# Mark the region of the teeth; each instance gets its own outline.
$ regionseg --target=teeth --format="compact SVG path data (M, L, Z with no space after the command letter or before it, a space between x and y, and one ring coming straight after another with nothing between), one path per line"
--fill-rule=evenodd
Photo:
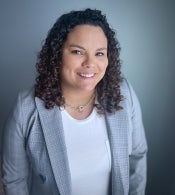
M83 77L85 77L89 78L94 76L94 74L79 74Z

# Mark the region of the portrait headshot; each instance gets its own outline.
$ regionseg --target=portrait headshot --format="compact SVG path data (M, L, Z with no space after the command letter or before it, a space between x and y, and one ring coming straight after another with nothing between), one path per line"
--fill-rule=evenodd
M175 157L173 150L175 143L175 106L174 73L175 25L172 19L175 14L175 2L161 1L158 6L157 2L135 1L127 3L113 0L109 3L103 0L98 0L91 2L76 0L72 2L59 1L31 2L24 2L20 0L16 2L3 2L0 9L2 33L1 38L1 96L0 147L1 171L0 194L5 195L145 195L175 195Z

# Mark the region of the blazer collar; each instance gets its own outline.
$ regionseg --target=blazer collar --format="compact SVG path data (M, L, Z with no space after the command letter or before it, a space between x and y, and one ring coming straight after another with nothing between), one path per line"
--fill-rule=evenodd
M46 109L44 105L44 102L38 98L35 98L36 104L39 114L43 131L48 152L55 179L60 193L62 195L67 195L71 194L71 185L70 172L68 162L67 153L65 143L63 128L62 124L61 115L59 108L56 106L52 109Z
M126 195L128 194L129 186L129 172L128 151L128 125L129 125L126 111L124 109L119 111L118 111L114 114L110 114L110 115L106 113L105 115L108 132L109 139L111 147L112 163L112 195L118 195L118 194L122 195Z

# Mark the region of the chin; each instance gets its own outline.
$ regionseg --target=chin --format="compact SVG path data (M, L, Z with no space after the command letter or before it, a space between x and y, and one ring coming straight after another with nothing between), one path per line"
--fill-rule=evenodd
M89 87L82 87L81 90L85 92L89 92L95 90L95 87L91 87L93 86Z

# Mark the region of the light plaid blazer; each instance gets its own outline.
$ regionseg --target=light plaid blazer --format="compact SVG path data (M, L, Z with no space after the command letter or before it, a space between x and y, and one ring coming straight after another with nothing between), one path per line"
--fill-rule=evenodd
M34 90L32 89L19 94L17 101L8 119L4 130L3 145L3 180L5 192L8 195L71 195L71 182L67 154L64 137L64 132L62 123L60 110L57 106L49 110L44 107L43 101L38 98L34 98ZM105 115L106 123L108 131L112 157L111 186L111 195L145 195L146 175L146 157L147 147L139 103L137 98L130 84L125 79L121 85L121 91L125 99L121 102L122 110L110 115L106 113Z

